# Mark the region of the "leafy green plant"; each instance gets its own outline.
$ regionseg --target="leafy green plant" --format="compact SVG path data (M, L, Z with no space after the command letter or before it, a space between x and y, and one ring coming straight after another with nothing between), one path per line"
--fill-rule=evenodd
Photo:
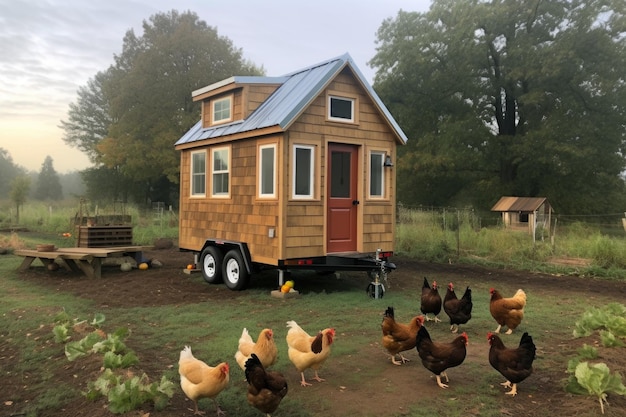
M111 351L107 351L104 355L103 361L104 363L104 367L108 369L127 368L138 363L139 360L134 352L128 352L124 354L117 354Z
M167 406L169 399L174 395L174 384L163 376L159 382L150 383L145 373L140 376L125 377L114 373L113 369L128 368L139 363L139 359L135 353L128 349L124 341L130 334L130 330L126 328L118 328L115 332L107 334L99 328L105 322L105 316L98 312L88 324L96 329L78 341L68 341L71 337L69 333L71 328L76 326L66 313L58 315L56 319L57 324L53 329L56 341L65 342L65 354L69 361L73 361L90 354L102 353L104 371L97 380L88 383L88 391L83 394L89 399L94 400L102 396L107 397L110 411L117 414L124 413L135 409L147 402L152 402L156 410L162 410Z
M622 337L626 337L626 306L618 303L611 303L599 308L591 308L586 310L581 317L575 324L575 328L572 334L576 337L583 337L591 335L594 330L601 330L601 339L604 346L623 346L622 342L617 338Z
M626 395L626 388L622 382L621 374L617 373L611 374L608 366L603 363L598 363L590 365L588 362L579 362L576 358L569 364L568 369L570 373L573 373L568 382L566 388L567 391L574 394L589 394L597 397L600 404L602 414L604 414L604 404L608 404L607 397L609 392L621 395Z
M133 376L127 379L115 374L111 369L105 369L102 375L94 382L88 384L88 391L84 394L89 400L94 400L102 396L106 396L109 403L109 410L114 413L121 414L135 409L147 402L151 402L156 410L163 410L167 405L169 400L174 394L175 385L164 376L157 382L150 383L145 373L140 376Z
M587 359L596 359L598 356L598 351L596 347L585 344L580 348L578 349L578 353L580 358Z

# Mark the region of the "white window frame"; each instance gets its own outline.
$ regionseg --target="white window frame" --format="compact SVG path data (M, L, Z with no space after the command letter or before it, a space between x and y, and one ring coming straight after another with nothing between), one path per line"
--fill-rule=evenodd
M227 96L222 98L211 100L211 110L212 124L217 124L224 123L228 122L232 120L233 106L233 96ZM222 104L226 102L226 106L223 108L217 109L218 104ZM226 108L228 109L228 113L227 117L222 117L225 115L221 114L226 112ZM220 117L218 119L218 113Z
M369 179L368 196L372 199L385 199L385 168L384 164L386 155L386 152L382 151L371 151L369 157ZM374 184L374 174L376 171L380 172L380 177L377 182L380 189L380 194L372 194L372 187ZM380 165L376 164L375 167L372 158L375 155L380 156Z
M266 144L258 146L259 151L258 181L258 192L259 198L276 198L277 180L277 144ZM263 187L266 178L265 177L264 165L265 161L265 156L263 151L269 149L273 149L272 158L272 168L271 173L272 177L271 180L272 188L271 192L264 192Z
M206 197L207 176L206 151L202 150L203 151L197 151L191 152L190 157L190 197ZM204 168L203 172L196 172L195 167L196 161L195 156L199 155L203 156ZM195 190L197 182L200 178L202 176L203 183L202 192L197 192Z
M327 110L327 116L328 120L337 122L348 123L355 123L356 102L355 98L341 96L333 94L328 95ZM350 118L337 117L332 115L332 106L333 100L339 100L349 102L351 105L351 113Z
M230 147L220 147L211 149L211 193L212 197L222 198L226 198L230 197L231 181L231 175L230 171L231 163L230 157L231 153L230 151ZM216 192L216 186L215 175L224 175L225 173L227 177L228 187L227 192ZM226 158L225 158L227 166L226 169L215 169L215 155L219 152L223 151L227 152L226 153Z
M315 146L302 144L294 144L292 150L292 199L313 199L315 194ZM297 166L296 154L298 149L305 149L310 151L309 186L309 194L297 194Z

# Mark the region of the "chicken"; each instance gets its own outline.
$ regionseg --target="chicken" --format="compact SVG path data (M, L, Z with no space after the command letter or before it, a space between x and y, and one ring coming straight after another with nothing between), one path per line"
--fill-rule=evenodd
M281 401L286 395L288 391L288 387L287 382L283 375L275 371L266 371L257 355L252 353L250 358L245 362L245 374L248 385L247 399L250 404L268 416L277 409Z
M438 317L442 307L442 300L440 294L439 296L438 287L436 281L432 281L432 289L429 285L428 281L426 277L424 277L421 298L421 312L425 315L426 321L431 320L428 316L428 314L434 314L434 321L437 322L441 321Z
M506 348L499 336L490 332L486 335L490 345L489 358L489 364L508 380L500 385L512 389L504 394L515 396L517 393L517 384L525 379L532 374L533 370L532 366L536 353L536 347L531 336L526 332L522 335L518 348Z
M382 333L382 344L391 356L391 362L395 365L401 365L409 360L400 353L415 348L416 338L418 330L423 324L424 320L423 316L414 316L409 323L405 324L395 321L394 312L394 308L390 306L385 311L381 325ZM397 354L401 358L399 363L396 359Z
M252 353L255 353L261 362L264 368L268 368L276 362L278 351L274 339L272 330L267 328L263 329L259 334L256 344L249 334L248 330L245 327L238 342L238 350L235 355L235 358L242 370L245 370L245 363L250 357Z
M335 335L335 330L332 328L327 328L321 331L314 337L311 336L306 332L294 321L288 321L287 326L289 329L286 338L288 349L288 356L290 360L301 374L301 386L308 386L312 384L306 382L304 375L304 370L311 368L315 371L314 379L320 382L325 381L318 374L318 370L327 359L331 352L331 348Z
M449 380L446 369L458 366L463 363L466 356L466 347L468 343L468 337L465 332L455 338L453 341L445 343L432 341L426 328L423 325L418 332L416 343L416 348L425 368L435 374L438 386L445 389L449 386L441 382L441 377L445 377L447 383Z
M186 346L180 353L179 364L179 371L181 382L181 387L186 396L194 402L195 408L194 414L200 415L205 413L199 411L198 406L198 400L202 398L211 398L215 404L218 416L224 415L216 400L216 396L227 387L229 380L229 363L223 362L214 367L212 367L194 357L190 347Z
M468 285L461 299L458 299L454 290L454 285L450 282L447 288L446 295L444 296L443 307L445 313L449 316L451 328L449 329L454 333L458 333L459 325L467 323L471 318L471 314L473 305L471 295L471 289Z
M498 324L497 329L493 332L499 333L503 325L508 327L506 334L511 334L515 328L517 328L521 322L524 316L524 308L526 304L526 294L522 289L518 289L514 296L510 298L503 298L499 292L493 288L490 289L490 312L492 316Z

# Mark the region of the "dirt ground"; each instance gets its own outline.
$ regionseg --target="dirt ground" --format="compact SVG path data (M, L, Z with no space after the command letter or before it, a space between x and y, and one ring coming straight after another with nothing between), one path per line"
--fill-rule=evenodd
M192 260L191 254L173 249L144 253L147 259L157 259L164 264L161 268L123 273L117 268L104 269L102 280L92 280L85 286L85 280L63 271L57 272L53 279L43 268L32 269L23 274L24 279L48 287L52 291L72 294L94 300L102 307L130 307L193 303L222 300L229 297L245 297L245 292L230 291L222 285L210 286L200 280L181 279L185 274L181 269ZM554 276L515 271L493 270L475 266L424 263L408 259L394 259L398 269L392 273L393 291L417 291L421 284L421 276L434 276L454 282L474 282L497 281L504 286L523 287L533 292L554 296L555 301L567 298L569 293L612 299L623 303L626 298L626 283L565 276ZM407 410L416 398L437 398L441 391L424 370L416 377L416 368L421 368L417 354L407 353L412 362L399 368L389 364L380 381L356 392L334 383L316 384L308 389L307 394L325 398L332 403L332 412L325 411L323 415L359 415L359 410L366 409L368 415L409 415ZM598 402L590 397L579 397L564 393L561 383L565 377L563 370L551 372L544 369L531 376L527 384L520 384L520 394L514 398L502 395L503 389L497 384L493 387L502 415L511 416L559 415L584 416L600 415ZM357 372L367 366L379 366L383 359L379 343L372 343L358 360L346 359L325 370L324 375L330 382L337 372ZM103 417L112 415L102 401L101 407L85 400L80 400L70 404L62 411L40 413L38 417L77 416ZM165 411L146 410L127 413L126 416L178 417L193 415L189 409L192 405L178 389ZM63 380L72 384L78 372L97 372L100 362L91 364L83 362L70 363L49 379L58 381ZM538 356L549 362L550 353L566 350L575 351L567 339L538 348ZM605 416L626 416L626 398L612 395ZM9 351L9 344L0 341L0 368L4 371L10 370L10 362L20 353ZM161 363L161 352L135 350L142 363ZM21 390L20 385L0 383L0 400L15 398L11 390ZM611 369L626 375L626 355L619 355L611 361ZM479 343L485 347L468 354L468 360L474 359L484 361L488 347L485 343ZM18 416L14 407L0 404L0 416ZM256 281L252 285L272 288L277 284L272 277ZM469 409L463 415L481 415L480 404L474 409ZM145 286L145 280L136 279L136 274L149 274L150 286ZM286 377L295 383L299 376L295 370ZM204 404L208 415L213 415L213 405L209 402ZM294 383L289 395L302 395ZM289 413L279 408L275 416L285 416ZM364 289L369 279L361 272ZM454 397L446 397L454 408ZM386 393L385 402L380 401L380 395ZM459 378L459 372L448 372Z

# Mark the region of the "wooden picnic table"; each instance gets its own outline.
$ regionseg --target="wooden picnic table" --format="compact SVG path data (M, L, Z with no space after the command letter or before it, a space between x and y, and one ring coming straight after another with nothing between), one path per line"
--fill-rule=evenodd
M46 267L54 262L58 263L67 270L76 272L81 271L89 278L101 278L103 260L110 257L133 256L137 262L141 262L142 251L151 248L143 246L126 246L122 247L98 248L83 248L79 247L65 248L60 248L54 251L40 251L28 249L18 250L14 252L15 255L25 257L18 270L23 271L27 270L31 265L35 259L39 259L42 263Z

